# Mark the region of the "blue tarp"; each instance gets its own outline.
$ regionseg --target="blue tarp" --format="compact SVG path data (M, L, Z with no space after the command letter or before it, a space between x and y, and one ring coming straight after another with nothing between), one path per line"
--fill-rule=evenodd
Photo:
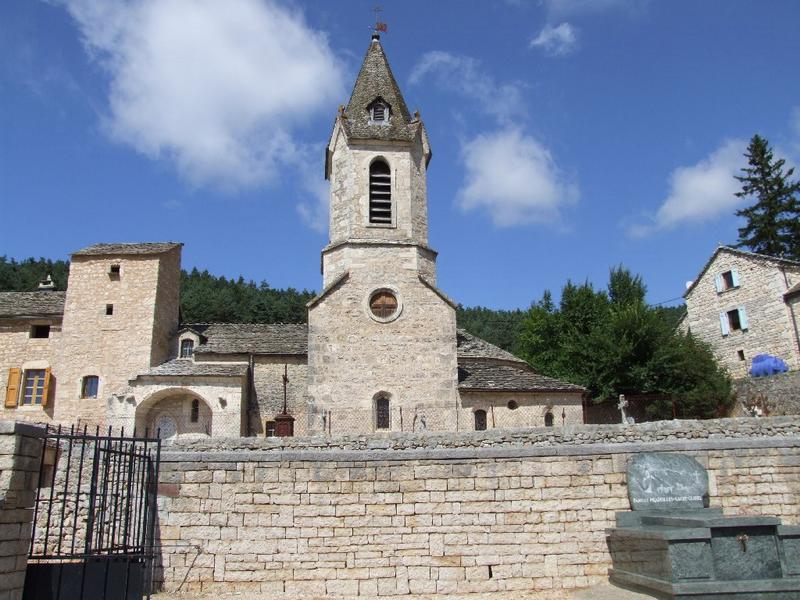
M752 360L752 365L750 371L750 376L757 377L767 376L788 371L788 365L780 358L766 354L761 354L755 356Z

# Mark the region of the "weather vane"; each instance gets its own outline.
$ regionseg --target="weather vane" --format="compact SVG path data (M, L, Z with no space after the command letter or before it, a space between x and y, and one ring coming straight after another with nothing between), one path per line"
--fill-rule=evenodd
M387 23L380 21L380 14L383 10L381 6L375 5L374 9L375 15L375 22L374 31L375 33L382 32L386 33L388 29Z

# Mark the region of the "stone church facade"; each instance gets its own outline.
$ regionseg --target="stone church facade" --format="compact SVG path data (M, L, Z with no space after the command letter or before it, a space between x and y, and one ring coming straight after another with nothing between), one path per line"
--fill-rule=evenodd
M436 253L428 244L426 175L432 152L420 114L411 115L393 76L377 34L371 42L348 104L340 109L325 156L325 176L330 182L330 242L322 251L323 291L308 304L308 324L199 324L179 323L180 243L96 244L72 254L67 291L0 292L0 385L6 389L2 418L65 424L159 430L162 437L193 436L325 435L555 426L582 422L583 388L539 375L515 356L456 327L455 303L436 286Z

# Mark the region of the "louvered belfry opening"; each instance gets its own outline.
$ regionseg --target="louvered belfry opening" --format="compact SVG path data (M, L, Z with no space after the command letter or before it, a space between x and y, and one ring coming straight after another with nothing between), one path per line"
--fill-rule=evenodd
M369 184L369 222L376 224L391 224L392 220L391 207L391 178L389 165L383 160L377 159L370 165Z
M386 106L379 102L373 106L372 111L372 120L376 122L383 122L385 119L385 107Z

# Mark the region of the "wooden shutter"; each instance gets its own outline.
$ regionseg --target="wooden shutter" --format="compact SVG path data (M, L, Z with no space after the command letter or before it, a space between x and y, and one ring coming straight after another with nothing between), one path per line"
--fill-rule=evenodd
M49 400L49 394L51 378L51 370L49 367L45 369L44 383L41 407L47 407Z
M739 279L738 270L734 268L735 269L731 269L731 275L732 283L733 287L739 287Z
M715 276L715 286L717 293L721 293L723 290L722 274L719 274Z
M745 330L749 329L748 324L745 308L743 307L739 307L738 310L741 330Z
M21 370L18 368L10 368L9 370L7 388L6 386L5 408L16 408L18 399L19 389L21 377Z
M719 314L720 321L720 325L723 337L730 334L730 328L727 313L723 312Z

